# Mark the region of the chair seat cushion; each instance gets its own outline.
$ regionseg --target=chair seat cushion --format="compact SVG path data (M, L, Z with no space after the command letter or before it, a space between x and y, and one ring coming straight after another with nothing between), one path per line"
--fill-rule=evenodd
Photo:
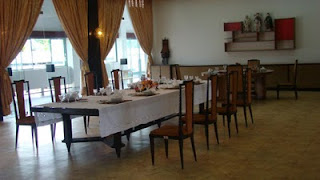
M165 125L161 127L150 132L150 135L157 136L162 136L175 137L179 137L179 126L173 125ZM184 126L182 129L183 135L187 135L188 134L186 129Z
M218 113L221 114L227 114L227 107L218 107L217 110ZM237 108L233 106L232 105L229 109L229 113L233 114L237 112Z
M193 122L196 124L204 124L206 119L206 115L204 114L194 114L193 117ZM210 113L208 116L208 121L209 123L213 123L216 122L217 118L216 120L216 116L212 116ZM185 117L182 117L181 121L182 120L184 123L185 121Z
M18 119L17 124L20 125L30 125L35 124L35 121L34 116L29 116L27 117Z

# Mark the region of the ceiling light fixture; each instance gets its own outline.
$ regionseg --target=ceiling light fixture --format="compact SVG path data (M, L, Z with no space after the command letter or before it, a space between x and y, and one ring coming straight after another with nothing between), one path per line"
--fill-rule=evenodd
M144 0L128 0L129 7L144 8Z

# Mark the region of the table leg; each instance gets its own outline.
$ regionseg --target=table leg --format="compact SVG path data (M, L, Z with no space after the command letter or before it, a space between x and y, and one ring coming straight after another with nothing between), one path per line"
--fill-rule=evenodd
M116 151L117 157L120 158L121 150L121 148L125 146L122 142L121 137L121 132L117 132L119 133L116 133L107 137L103 138L102 141L103 142L107 145L115 149Z
M266 99L266 88L265 83L266 85L265 76L257 76L255 79L255 85L256 95L256 99Z
M123 146L121 139L121 134L120 132L113 135L114 142L113 147L114 148L115 148L118 159L119 157L120 159L121 149Z
M202 104L199 104L199 112L200 114L205 113L204 110L204 103L200 103Z
M68 151L69 153L70 151L72 140L72 125L70 115L65 114L61 115L63 116L64 132L64 141L66 144Z

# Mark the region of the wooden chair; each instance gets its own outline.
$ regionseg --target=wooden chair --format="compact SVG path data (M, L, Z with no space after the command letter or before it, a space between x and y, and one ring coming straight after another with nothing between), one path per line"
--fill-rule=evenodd
M243 78L244 82L244 92L241 97L242 98L237 98L237 106L239 107L243 107L245 120L246 126L247 127L248 127L247 118L246 108L249 107L250 114L251 118L252 124L254 123L253 119L252 110L251 104L252 104L251 88L252 82L251 84L252 78L252 72L251 68L247 68L246 72L245 73L245 77Z
M120 72L121 80L122 89L124 89L123 80L122 70L118 69L115 69L111 71L112 81L114 91L116 89L118 89L119 91L120 87L120 83L119 80L120 82L119 74Z
M152 163L154 166L154 138L163 138L165 142L166 156L168 159L168 139L178 140L179 142L180 156L181 162L181 166L182 170L184 168L183 157L183 140L190 137L194 156L195 161L197 161L196 157L196 153L194 143L193 120L193 105L194 89L194 85L193 81L185 81L184 83L180 85L179 110L179 125L166 125L152 131L151 131L149 136L150 140ZM185 114L184 119L185 117L185 123L183 123L182 118L183 117L182 112L182 91L184 87L185 93Z
M298 60L296 60L293 68L293 78L291 82L282 83L278 83L277 86L277 99L279 99L279 91L282 90L294 90L295 94L296 101L298 99L297 84L297 72Z
M20 125L31 126L32 138L32 142L35 138L36 148L38 148L38 137L37 128L36 124L35 119L31 112L31 106L32 108L31 100L29 82L27 81L21 80L19 81L15 81L11 84L12 94L16 120L16 137L15 148L17 148L18 137L19 131L19 127ZM24 89L25 84L27 87L28 98L29 108L29 117L26 112L25 101L24 92L25 87ZM51 125L52 144L53 142L54 144L54 138L55 134L54 132L53 125ZM15 97L15 93L17 97L16 99ZM18 110L17 108L18 105Z
M170 75L172 80L173 78L173 68L175 71L175 78L178 80L183 80L181 74L181 72L179 64L172 64L174 65L170 65Z
M92 90L97 89L97 80L96 76L94 72L89 72L84 75L85 79L86 87L86 94L87 96L94 95L94 91ZM88 116L87 119L88 120L87 123L87 127L89 127L90 120L90 116ZM86 122L83 123L86 125Z
M53 77L49 79L48 78L50 91L51 94L51 98L52 102L60 102L59 94L60 96L61 94L61 80L63 80L65 94L66 92L67 94L66 83L65 77L57 76L59 77ZM52 84L53 83L54 90L54 94L53 96Z
M208 151L209 149L209 132L208 128L209 124L213 124L214 126L216 138L217 143L219 144L218 132L217 127L217 75L212 75L208 77L207 82L207 88L206 105L206 109L204 114L202 113L194 114L193 119L194 124L204 125L205 127L205 131L207 146ZM211 108L209 108L209 92L211 96ZM209 88L211 84L211 93L209 89ZM185 118L183 118L184 123L185 122Z
M218 114L223 116L223 120L224 122L224 117L227 116L228 129L229 139L231 136L230 130L231 116L234 115L235 122L236 126L237 134L238 132L237 113L237 109L236 105L238 93L237 86L238 88L238 79L237 74L239 74L235 71L231 71L231 73L228 65L228 73L226 74L227 78L223 78L226 80L225 84L226 82L227 91L225 92L226 94L227 95L223 96L227 98L222 102L222 106L221 107L217 107L217 110Z
M252 60L248 60L248 65L247 67L251 69L253 71L258 71L256 70L260 69L260 60L256 59L250 59ZM252 90L251 91L251 95L256 96L255 84L255 80L253 77L251 81L251 86Z
M67 93L66 84L66 82L65 77L57 76L59 77L53 77L49 79L48 79L52 102L60 102L59 94L60 96L61 94L61 81L62 81L64 86L64 90L65 94ZM87 133L86 116L83 116L84 120L84 125L86 135ZM54 130L56 126L54 123ZM52 87L53 85L53 89ZM54 91L53 90L54 87ZM54 96L53 93L54 92Z

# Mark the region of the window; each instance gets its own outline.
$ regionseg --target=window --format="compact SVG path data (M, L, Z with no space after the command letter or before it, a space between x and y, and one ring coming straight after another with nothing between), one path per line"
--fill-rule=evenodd
M28 39L20 52L11 64L11 66L13 70L33 69L44 69L46 64L54 64L57 66L65 66L66 62L66 55L65 51L66 47L66 40L65 38L57 39L39 39L33 38L35 39Z
M125 8L122 21L121 22L120 27L117 38L113 46L111 51L108 55L105 61L106 66L109 77L111 80L111 74L110 72L114 69L120 69L130 74L130 78L127 78L128 81L136 81L140 79L141 75L146 73L147 61L147 56L142 49L135 35L132 23L129 14L127 6ZM127 59L127 65L120 65L120 59L124 59L122 58Z

